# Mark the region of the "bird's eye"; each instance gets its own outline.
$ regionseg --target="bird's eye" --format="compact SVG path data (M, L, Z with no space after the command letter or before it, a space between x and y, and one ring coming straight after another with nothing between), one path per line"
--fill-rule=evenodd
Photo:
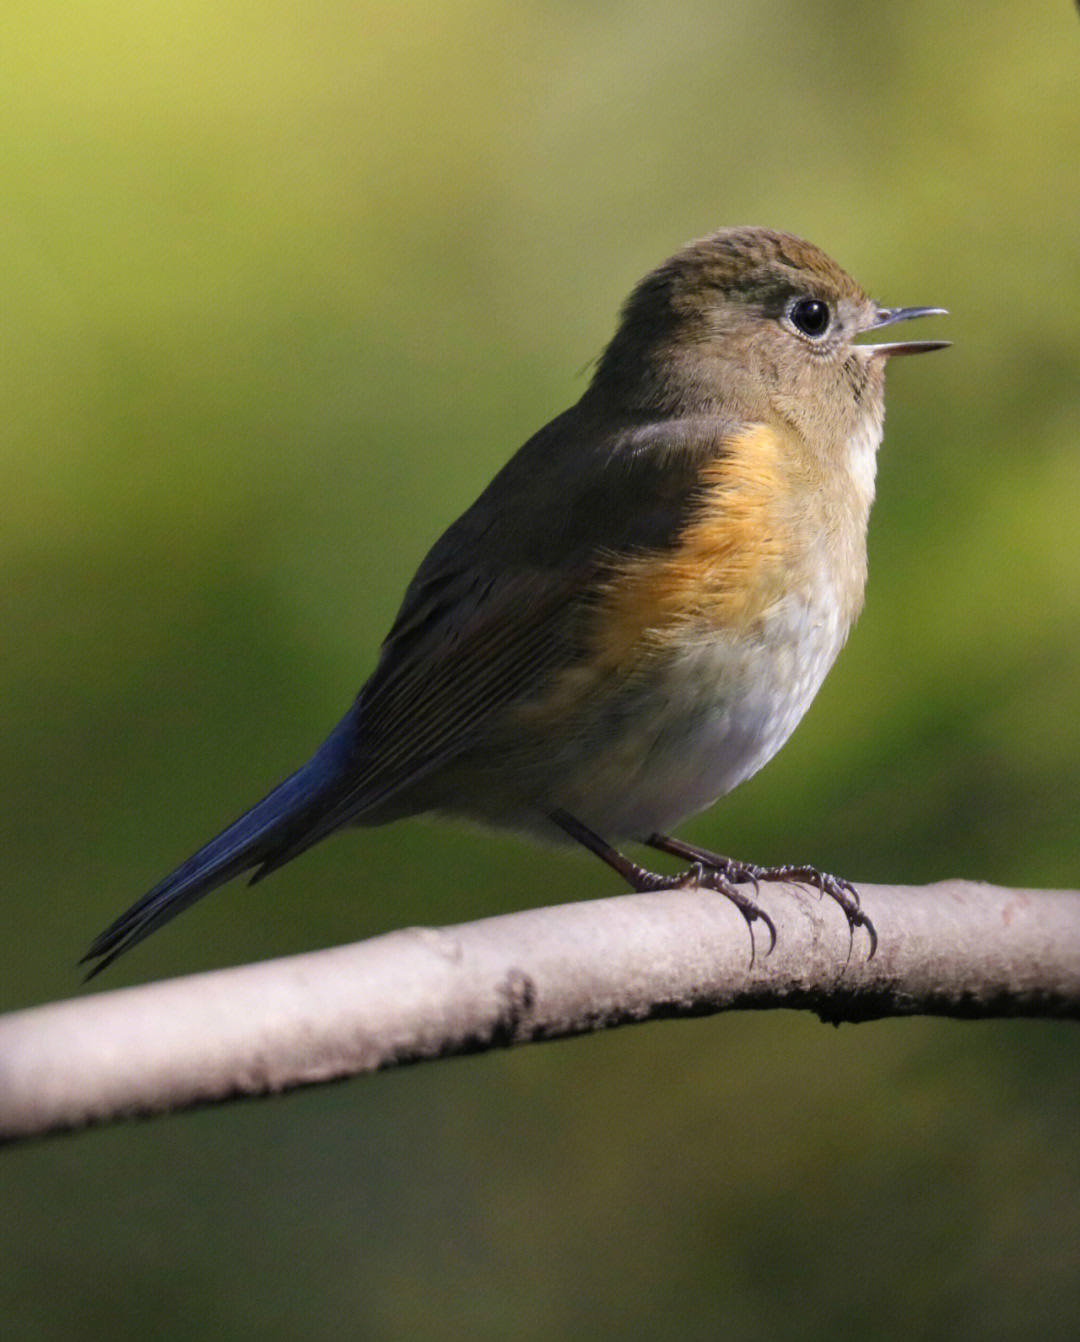
M830 311L827 303L817 299L803 298L795 301L789 309L789 318L798 331L811 338L820 338L827 331L830 324Z

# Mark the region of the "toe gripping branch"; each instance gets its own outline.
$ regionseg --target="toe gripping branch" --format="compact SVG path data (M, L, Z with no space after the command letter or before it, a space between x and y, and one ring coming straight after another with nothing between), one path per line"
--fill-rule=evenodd
M851 883L807 865L760 866L735 860L666 835L654 834L646 841L648 847L692 863L686 871L669 876L656 873L634 862L566 812L555 810L549 814L553 822L619 873L634 890L641 892L673 889L700 888L712 890L722 895L734 905L746 922L751 935L751 965L754 961L754 923L761 920L771 937L766 956L775 948L777 935L775 923L756 901L737 888L740 883L752 884L756 892L762 882L797 882L813 886L836 903L844 914L849 927L849 958L856 927L865 927L870 941L869 959L874 957L878 942L876 929L861 907L857 891Z

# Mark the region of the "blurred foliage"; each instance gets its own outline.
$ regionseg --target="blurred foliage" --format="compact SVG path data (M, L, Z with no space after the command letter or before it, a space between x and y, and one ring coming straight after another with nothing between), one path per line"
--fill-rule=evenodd
M952 352L892 369L866 614L806 723L770 768L687 830L704 842L761 860L810 860L858 879L924 881L955 874L1029 885L1080 884L1080 322L1080 22L1067 1L887 5L773 0L717 4L277 3L42 3L0 14L0 580L4 596L1 1007L12 1008L76 991L72 961L106 920L303 759L354 695L422 552L525 436L576 397L632 282L682 242L726 223L769 223L813 238L887 303L947 305ZM657 1025L10 1151L0 1161L0 1290L4 1336L39 1339L390 1338L1074 1338L1080 1328L1080 1040L1066 1024L899 1021L834 1031L792 1014ZM611 892L613 879L589 859L418 823L332 840L259 887L218 893L115 967L104 987L335 943L393 928Z

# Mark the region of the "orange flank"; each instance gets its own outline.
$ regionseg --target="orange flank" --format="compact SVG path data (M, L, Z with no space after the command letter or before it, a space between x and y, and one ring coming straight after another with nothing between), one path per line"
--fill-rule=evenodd
M766 425L755 425L724 444L723 453L702 467L702 504L671 553L639 555L621 562L607 581L593 628L600 660L611 667L633 658L635 649L664 643L696 624L710 631L748 629L768 605L771 597L792 584L787 562L795 534L791 516L790 448L787 471L780 432Z
M792 565L797 548L791 444L781 430L759 423L718 444L716 456L703 464L700 478L701 502L671 551L652 551L614 560L608 577L598 588L585 637L593 652L586 660L560 670L541 690L539 697L518 706L517 719L541 724L571 713L600 681L629 673L641 657L687 639L728 630L748 633L774 601L792 588Z

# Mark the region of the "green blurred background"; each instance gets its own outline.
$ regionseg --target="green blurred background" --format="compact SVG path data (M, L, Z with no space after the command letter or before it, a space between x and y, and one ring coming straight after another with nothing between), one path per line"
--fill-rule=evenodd
M106 921L304 758L353 698L421 554L522 440L579 394L623 296L642 273L688 239L729 223L765 223L811 237L886 303L947 305L951 352L892 368L866 614L803 728L770 768L685 832L755 860L811 860L860 880L921 882L957 875L1032 885L1080 885L1080 19L1068 0L676 3L105 3L39 2L0 16L0 390L4 876L0 1008L79 992L72 962ZM909 1020L832 1030L803 1015L770 1013L671 1023L365 1079L333 1088L13 1149L0 1158L0 1333L15 1338L1073 1338L1080 1334L1080 1037L1070 1024ZM353 940L395 927L613 893L613 878L592 860L417 822L332 840L256 889L219 892L116 966L104 988Z

